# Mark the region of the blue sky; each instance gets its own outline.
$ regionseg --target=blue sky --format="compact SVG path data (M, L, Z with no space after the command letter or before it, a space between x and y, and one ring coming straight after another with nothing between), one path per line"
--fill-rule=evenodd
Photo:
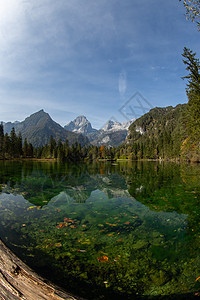
M200 34L194 24L186 19L183 4L177 0L81 0L5 0L0 0L0 120L7 121L21 120L40 109L44 109L57 122L64 126L78 115L85 115L95 128L100 128L111 118L123 122L129 114L125 116L119 111L130 98L128 109L135 107L138 100L132 96L139 91L140 103L145 98L143 106L148 107L176 105L187 102L185 91L186 82L181 79L186 73L181 55L185 46L192 49L200 58L199 43Z

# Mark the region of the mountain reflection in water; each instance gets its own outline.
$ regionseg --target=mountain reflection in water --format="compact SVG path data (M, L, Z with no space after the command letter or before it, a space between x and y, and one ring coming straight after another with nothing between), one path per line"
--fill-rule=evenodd
M198 166L193 167L174 164L160 164L154 163L111 165L93 165L73 166L54 164L39 164L7 163L1 165L0 182L1 189L0 200L0 235L3 241L26 262L43 275L72 291L88 298L88 291L91 299L109 299L114 295L120 299L131 299L134 295L155 296L198 292L199 288L197 279L200 271L199 246L199 209L200 181L196 180L199 170Z

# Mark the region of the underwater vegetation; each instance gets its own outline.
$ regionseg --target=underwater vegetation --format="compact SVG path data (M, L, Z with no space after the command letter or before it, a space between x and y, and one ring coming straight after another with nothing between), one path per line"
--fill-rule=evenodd
M16 163L16 167L1 166L0 223L0 237L16 254L37 271L70 291L90 299L109 299L114 295L116 299L133 299L133 296L152 296L182 294L197 295L200 289L200 259L199 253L200 245L199 210L198 206L200 188L196 179L198 175L198 166L194 167L171 164L148 163L127 165L123 164L112 166L107 164L99 166L66 166L32 163L25 166Z

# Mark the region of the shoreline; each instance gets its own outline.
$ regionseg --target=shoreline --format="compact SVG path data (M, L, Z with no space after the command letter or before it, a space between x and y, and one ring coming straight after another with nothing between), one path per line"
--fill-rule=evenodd
M40 158L42 159L36 158L13 158L9 159L5 158L7 159L0 159L0 161L31 161L46 162L57 162L57 159L53 158Z
M82 163L93 162L112 162L110 163L119 162L160 162L167 162L186 163L193 163L197 164L200 163L200 161L197 161L183 160L179 158L174 158L168 159L170 158L163 159L159 159L153 158L155 159L140 159L136 160L128 159L112 159L114 160L108 159L99 159L90 161L86 160L81 161ZM8 158L4 159L0 159L0 161L26 161L45 162L56 162L61 163L59 162L66 163L64 162L73 163L75 162L71 161L59 161L58 159L54 158L13 158L9 159Z

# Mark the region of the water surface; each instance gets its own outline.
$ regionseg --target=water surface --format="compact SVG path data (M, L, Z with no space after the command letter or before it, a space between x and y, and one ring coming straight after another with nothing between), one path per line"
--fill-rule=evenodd
M192 296L200 291L199 280L195 281L200 275L200 258L199 254L200 238L200 205L200 165L181 165L173 163L145 162L113 164L109 163L72 165L47 162L0 162L0 237L20 258L40 273L66 289L89 299L133 299L135 295L143 296L147 298L165 295L183 295Z

